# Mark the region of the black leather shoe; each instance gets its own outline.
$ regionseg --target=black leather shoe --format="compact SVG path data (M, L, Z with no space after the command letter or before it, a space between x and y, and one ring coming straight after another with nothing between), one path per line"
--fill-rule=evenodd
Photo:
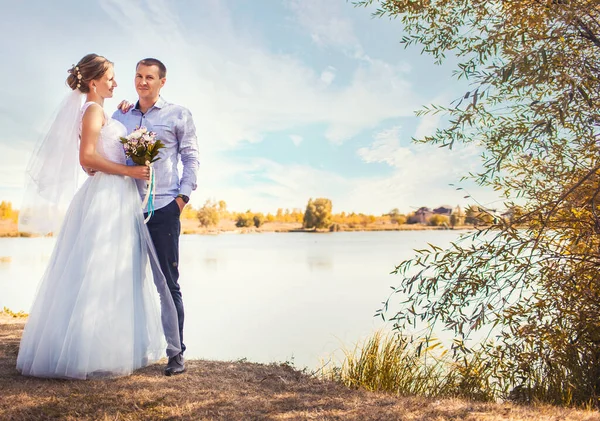
M185 371L184 358L182 354L177 355L169 358L168 363L165 369L165 375L170 376L180 374Z

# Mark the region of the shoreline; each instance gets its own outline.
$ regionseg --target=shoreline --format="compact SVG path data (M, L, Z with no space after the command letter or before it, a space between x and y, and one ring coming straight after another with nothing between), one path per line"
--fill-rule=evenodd
M136 371L130 376L108 379L86 380L56 380L21 376L15 368L19 344L27 316L0 312L0 419L31 421L53 419L74 421L106 419L117 420L302 420L437 420L516 420L539 421L553 419L567 421L590 421L600 419L599 412L555 407L547 405L525 406L506 403L488 403L468 401L456 398L427 398L415 396L401 396L350 388L327 379L323 379L285 363L260 364L244 361L221 361L194 359L186 361L187 371L179 376L167 377L163 375L164 360Z
M236 228L234 220L222 220L217 226L211 227L202 227L196 220L188 219L181 219L181 235L209 235L232 234L271 233L326 233L349 232L370 232L393 231L431 231L440 230L444 231L449 230L460 231L476 229L472 225L464 226L457 226L453 228L438 226L430 226L419 224L381 224L375 223L364 226L351 226L344 224L338 224L339 229L335 230L324 229L322 230L307 230L302 228L302 224L298 223L266 222L260 228L252 227ZM19 232L17 224L11 221L0 221L0 238L32 238L41 236L23 232Z

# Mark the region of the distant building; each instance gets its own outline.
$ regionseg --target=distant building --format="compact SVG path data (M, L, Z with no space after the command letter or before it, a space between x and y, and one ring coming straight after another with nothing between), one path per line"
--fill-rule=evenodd
M433 213L429 208L425 207L421 207L417 211L416 210L414 215L417 222L417 223L421 223L426 224L431 216L433 215Z
M452 213L452 207L445 205L443 205L433 210L433 214L444 215L442 216L447 216L449 217Z
M439 207L432 210L427 207L421 207L417 210L409 218L410 223L418 223L425 224L429 223L429 219L434 215L440 215L445 217L450 218L452 214L456 214L456 223L460 225L464 224L464 213L460 207L460 205L453 209L451 206L443 205ZM449 221L450 219L446 220Z

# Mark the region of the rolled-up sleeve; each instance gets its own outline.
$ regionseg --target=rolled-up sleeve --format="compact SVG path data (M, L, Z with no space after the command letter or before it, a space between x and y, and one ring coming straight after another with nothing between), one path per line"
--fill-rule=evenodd
M193 191L197 188L197 177L199 166L199 156L196 130L191 113L188 109L183 109L180 121L178 125L177 135L179 142L179 151L183 168L183 172L180 182L179 193L189 197Z

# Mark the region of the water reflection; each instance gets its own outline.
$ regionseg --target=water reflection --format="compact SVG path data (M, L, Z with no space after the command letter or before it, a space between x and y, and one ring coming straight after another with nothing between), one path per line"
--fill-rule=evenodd
M306 259L308 267L310 271L329 271L333 270L333 259L329 254L325 255L312 255L308 254Z
M319 235L300 233L281 233L207 236L189 235L180 237L180 279L186 310L185 341L188 348L185 356L225 360L247 359L260 362L293 361L300 367L315 367L343 345L350 346L385 325L372 316L389 294L389 286L398 284L400 279L389 274L400 261L413 255L412 250L432 243L443 246L456 239L457 233L450 231L419 231L413 232L362 232ZM54 239L0 238L0 256L11 256L11 264L0 264L0 308L6 306L16 311L29 309L38 283L54 245Z
M203 260L204 267L208 270L214 271L218 270L218 267L219 259L216 257L205 256Z

